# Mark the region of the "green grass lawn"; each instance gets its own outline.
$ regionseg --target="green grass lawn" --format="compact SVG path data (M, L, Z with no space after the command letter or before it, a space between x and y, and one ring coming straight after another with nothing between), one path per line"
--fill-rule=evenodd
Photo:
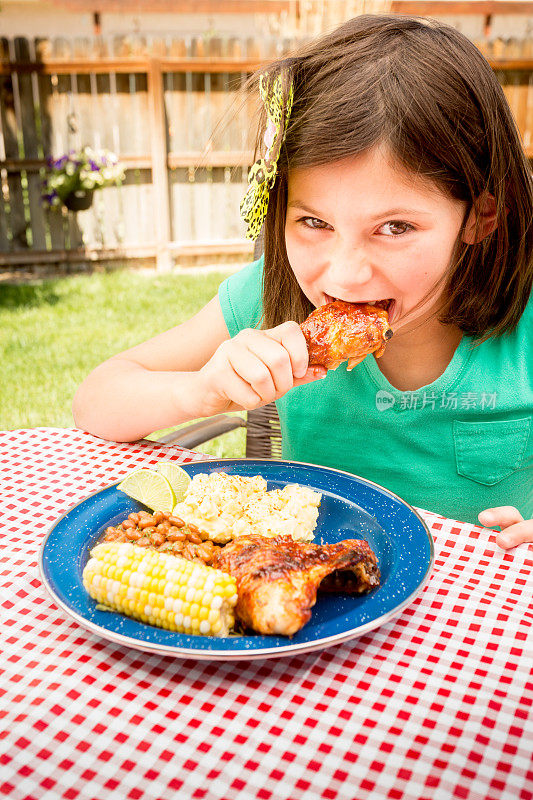
M226 274L222 272L190 275L118 270L112 272L67 277L20 285L0 284L0 355L2 367L0 390L0 429L39 427L73 427L71 403L77 387L92 368L111 355L142 341L189 318L213 296ZM220 457L241 456L244 452L244 430L240 429L197 449Z

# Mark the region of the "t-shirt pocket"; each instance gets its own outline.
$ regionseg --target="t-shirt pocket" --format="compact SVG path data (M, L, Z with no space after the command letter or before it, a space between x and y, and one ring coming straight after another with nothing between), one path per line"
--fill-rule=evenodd
M471 422L453 421L453 430L457 471L461 475L484 485L493 485L507 477L521 467L529 438L531 425L531 417L512 420L483 422Z

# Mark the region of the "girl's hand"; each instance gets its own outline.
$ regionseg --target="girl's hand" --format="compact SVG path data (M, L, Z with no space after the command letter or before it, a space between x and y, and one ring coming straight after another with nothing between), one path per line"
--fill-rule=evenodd
M529 520L524 520L521 514L515 507L509 506L503 506L484 510L477 516L483 526L488 527L501 526L502 532L496 534L496 542L501 548L508 549L524 543L533 542L533 519Z
M207 416L229 410L254 409L267 404L281 397L293 388L326 376L327 372L323 367L308 367L308 351L304 336L297 322L286 322L274 328L266 330L246 329L221 344L212 357L199 372L204 407L203 415Z

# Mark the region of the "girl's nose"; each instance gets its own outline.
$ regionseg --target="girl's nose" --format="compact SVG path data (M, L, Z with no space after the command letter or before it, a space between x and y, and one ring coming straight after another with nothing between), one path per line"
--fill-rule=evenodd
M360 249L354 250L345 248L339 249L332 257L330 264L330 276L335 283L342 287L358 286L366 283L370 281L373 275L373 269L365 254Z

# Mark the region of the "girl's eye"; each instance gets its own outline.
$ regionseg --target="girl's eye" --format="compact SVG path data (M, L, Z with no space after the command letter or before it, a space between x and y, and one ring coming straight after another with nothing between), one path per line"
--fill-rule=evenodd
M408 223L396 220L385 223L379 228L380 232L387 236L396 237L406 233L412 230L414 230L414 226Z
M300 219L299 218L298 222L305 226L312 229L324 229L330 227L327 223L317 218L308 217L304 217Z

